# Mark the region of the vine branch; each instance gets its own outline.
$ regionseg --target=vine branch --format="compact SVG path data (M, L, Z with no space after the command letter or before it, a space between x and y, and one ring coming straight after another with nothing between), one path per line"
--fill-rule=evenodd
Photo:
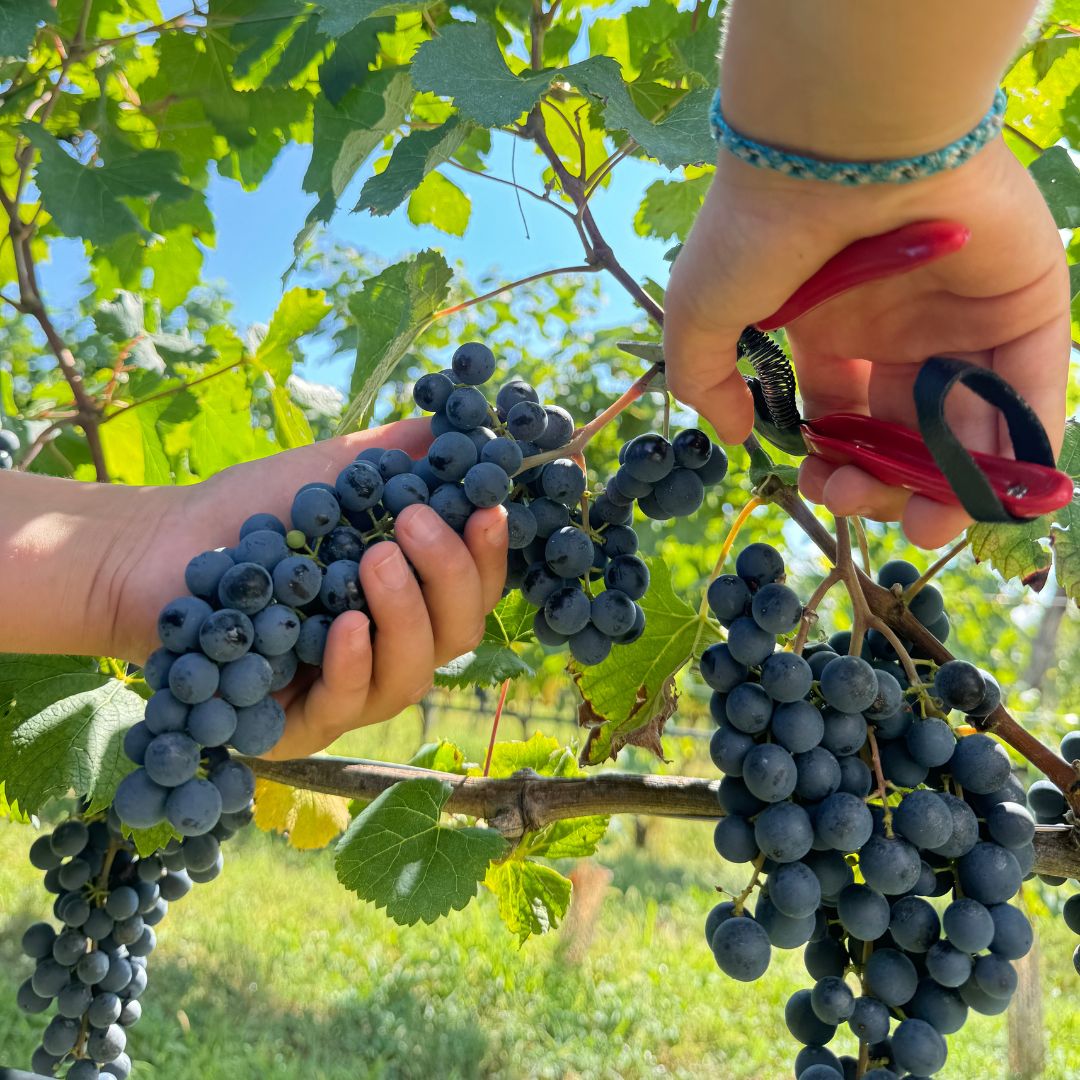
M317 756L283 761L242 758L260 777L290 786L349 798L372 799L398 782L420 778L441 780L452 786L445 812L480 818L512 840L557 821L586 816L629 814L715 821L724 815L717 798L719 780L610 772L578 778L543 777L528 769L504 779L469 777L404 765L339 757ZM1035 872L1068 877L1080 876L1080 838L1071 826L1037 826Z

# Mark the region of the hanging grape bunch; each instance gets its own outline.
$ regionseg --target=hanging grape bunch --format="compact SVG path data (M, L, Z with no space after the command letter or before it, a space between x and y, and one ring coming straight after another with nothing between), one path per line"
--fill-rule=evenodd
M283 733L286 714L273 695L291 682L301 665L320 666L330 626L345 611L366 609L358 565L368 544L393 540L395 518L409 505L425 503L460 534L474 510L505 505L509 535L507 586L536 606L535 635L545 647L567 647L579 665L599 664L614 647L641 637L649 576L631 523L634 500L652 518L691 514L727 470L726 454L699 430L680 431L671 442L652 432L625 445L619 470L606 491L588 491L585 472L567 451L576 434L571 416L559 406L541 405L536 390L518 378L500 387L493 405L478 388L494 374L495 358L485 345L469 342L454 352L451 367L418 379L413 401L431 416L433 440L426 455L415 461L399 449L368 448L340 472L335 484L309 483L296 492L288 525L271 514L255 514L242 523L236 545L200 553L184 569L188 594L168 603L157 618L160 647L147 659L142 675L153 692L142 719L127 731L122 746L136 768L121 780L109 815L77 815L34 844L30 860L44 872L61 930L41 922L27 930L23 948L38 966L18 992L19 1007L31 1014L57 1008L32 1064L49 1075L68 1064L68 1080L128 1076L125 1029L138 1018L146 961L169 903L222 871L221 843L251 819L255 775L229 751L256 757L274 748ZM141 859L121 831L165 825L180 838Z
M713 908L706 921L706 936L720 969L735 979L752 982L766 973L772 950L805 947L804 963L814 985L791 996L785 1010L786 1026L803 1047L794 1064L798 1080L876 1080L933 1075L946 1064L946 1036L960 1029L970 1010L990 1015L1005 1011L1018 980L1013 964L1032 947L1032 930L1025 915L1010 903L1033 866L1035 825L1004 749L989 735L954 731L953 714L984 717L1001 701L997 683L966 661L919 665L926 680L915 682L895 659L881 659L883 638L865 656L839 655L833 645L850 646L850 633L798 652L777 650L777 639L794 633L803 619L803 604L784 582L784 559L768 544L751 544L737 556L736 573L715 578L709 589L710 608L727 629L727 642L709 647L701 658L701 675L713 690L711 756L723 775L718 796L725 815L715 829L715 847L724 860L753 867L747 889ZM920 575L912 565L895 561L882 568L880 584L911 586ZM845 1023L861 1054L839 1057L827 1047ZM940 604L922 601L927 621L944 618Z

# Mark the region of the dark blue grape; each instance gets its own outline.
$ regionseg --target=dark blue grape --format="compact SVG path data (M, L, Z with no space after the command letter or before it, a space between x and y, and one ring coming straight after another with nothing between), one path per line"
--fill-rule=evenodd
M300 530L310 539L324 536L340 523L341 509L336 495L322 487L313 487L300 490L295 497L291 509L291 521L294 528Z
M478 342L467 342L459 346L452 355L451 366L454 374L461 383L472 385L479 385L491 378L496 366L494 354L486 345Z
M710 756L716 767L726 774L733 777L741 777L746 754L755 746L753 737L736 729L724 720L713 733L710 742Z
M480 454L480 460L497 465L509 476L513 476L520 470L523 459L523 455L519 445L509 438L498 437L486 443Z
M698 429L685 429L676 434L672 441L672 447L676 465L681 467L695 470L699 469L709 461L712 450L712 445L707 435Z
M183 836L190 836L208 832L216 824L221 812L221 797L216 787L206 779L194 778L171 790L166 802L165 815L176 832Z
M569 636L570 652L574 659L583 666L591 666L601 663L610 653L613 640L591 624Z
M604 553L611 559L622 555L632 555L637 552L639 543L637 534L631 526L619 525L613 525L605 529L602 538L602 545Z
M800 700L793 700L778 705L773 712L771 719L771 729L774 740L793 754L800 754L813 749L820 743L824 730L824 724L819 710L808 701ZM766 668L780 656L791 655L779 653L767 660Z
M275 566L272 577L274 599L284 604L299 606L307 604L318 596L322 581L322 573L318 566L311 558L295 555L281 561ZM345 532L345 526L332 531L326 539L331 540L338 532ZM331 550L341 550L342 544L331 545ZM357 559L364 548L360 544L357 554Z
M557 632L572 635L583 629L589 622L591 606L588 596L577 585L559 587L548 596L544 603L545 617L551 629Z
M584 530L569 526L558 530L547 539L545 547L545 559L552 572L564 578L575 578L584 576L592 565L594 552L592 540Z
M744 683L735 687L727 697L726 706L726 717L733 726L749 734L759 734L768 728L773 709L773 701L760 685L749 683Z
M843 928L854 936L862 940L874 940L884 934L890 923L890 907L886 898L865 884L849 884L840 891L836 901L837 915Z
M697 472L687 468L676 468L656 482L652 496L665 517L683 517L691 515L699 509L704 500L704 486Z
M490 407L484 395L472 386L464 386L456 389L449 395L445 407L445 415L451 426L459 431L467 431L485 424L489 417Z
M859 853L860 868L867 885L886 895L897 895L908 892L918 881L921 871L921 861L918 850L903 838L873 835L862 847Z
M708 647L702 655L699 667L700 673L705 682L714 690L726 693L745 680L748 674L748 668L733 657L727 643L718 643Z
M232 735L236 725L236 714L232 705L220 698L214 698L193 707L187 718L187 734L196 742L203 746L217 746L228 742Z
M547 414L540 404L530 401L520 401L511 407L506 416L506 427L515 440L522 442L531 442L543 435L547 425Z
M174 653L185 653L197 647L199 629L203 621L211 614L212 610L205 601L194 597L179 597L165 606L158 617L158 634L163 645Z
M159 823L165 817L165 807L168 791L153 781L142 767L122 779L117 788L113 804L122 821L133 828L149 828Z
M637 611L634 603L625 593L609 589L596 596L591 603L591 622L600 632L612 638L618 638L627 633L633 628Z
M280 704L272 697L265 697L253 705L237 708L237 726L231 741L233 746L238 752L250 756L258 756L273 748L282 736L285 724L285 714Z
M423 412L437 412L443 409L454 387L452 380L442 373L427 373L419 378L413 386L413 399L415 403Z
M222 802L222 812L233 813L241 811L247 807L253 797L255 785L254 775L248 766L241 762L230 760L220 764L211 771L208 778L218 789Z
M737 575L721 575L710 583L707 596L709 607L717 619L725 625L729 625L746 613L751 601L751 593L746 583Z
M387 512L394 516L398 515L408 506L418 504L427 504L430 498L429 487L418 474L403 474L392 477L385 485L382 496L382 502Z
M298 659L304 663L321 667L327 638L332 621L330 616L320 614L308 617L302 624L295 648Z
M779 652L771 655L763 662L761 673L761 685L773 700L780 703L797 703L809 693L813 680L813 676L808 663L800 656L787 652Z
M267 605L273 597L273 581L267 569L255 563L241 563L228 570L221 580L218 593L219 600L223 607L231 608L250 616Z
M719 855L727 861L734 863L747 863L757 858L759 851L754 832L754 826L744 818L736 815L731 815L720 819L714 829L714 846Z
M800 1042L810 1045L823 1045L831 1040L835 1033L835 1023L825 1023L815 1013L812 1006L812 991L805 989L795 991L788 1000L785 1007L785 1021L791 1034Z
M235 561L256 563L271 571L283 559L290 557L291 553L283 535L271 530L255 530L243 538L234 550Z
M460 484L445 483L438 486L430 495L429 505L450 528L459 533L464 532L466 524L474 509ZM511 504L524 510L528 508L517 504Z
M123 746L125 755L137 765L143 764L145 750L148 744L155 736L144 721L139 721L130 727L124 735Z
M949 768L955 780L966 790L979 794L987 794L998 789L1008 780L1011 770L1008 755L998 742L986 734L976 733L961 738L956 744Z
M292 608L282 604L274 604L259 612L253 620L254 634L254 648L265 657L276 656L290 651L296 643L301 625L300 618Z
M754 920L746 916L735 916L722 922L714 932L711 943L714 956L719 967L730 977L742 982L752 982L761 977L768 968L771 955L771 946L765 930Z
M198 653L189 653L181 657L172 665L169 675L169 683L170 691L177 700L189 705L210 699L216 691L219 679L219 668L213 661Z
M232 705L239 707L255 705L268 693L273 671L264 657L254 653L250 653L222 667L219 687L221 696Z
M640 600L645 594L648 588L650 578L648 566L635 555L623 555L612 559L605 571L604 579L607 588L622 591L633 600Z
M174 788L195 776L199 766L200 756L200 747L192 738L180 732L167 732L155 737L147 747L143 766L150 779L162 787Z
M774 803L787 798L794 790L797 777L796 765L791 755L779 745L765 743L753 747L744 758L742 776L747 786L754 795L766 802Z
M346 560L339 560L326 567L320 592L320 598L327 611L336 615L348 610L364 610L366 603L359 580L359 564Z
M562 407L550 405L545 405L544 409L546 416L546 422L544 430L532 439L540 450L546 451L559 449L569 443L574 433L574 422L569 412Z
M671 444L663 436L656 433L649 433L636 437L627 444L625 456L622 466L628 474L641 481L653 484L667 476L675 466L675 455Z
M463 482L464 491L470 502L478 508L488 508L498 505L508 496L511 487L508 475L502 468L490 462L480 462L468 470Z
M795 792L799 798L810 801L817 801L825 798L839 789L842 777L840 766L835 756L820 746L816 746L807 751L793 754L797 772Z
M522 403L538 404L539 396L534 387L518 376L510 380L501 387L496 396L496 408L501 418L506 418L516 405Z
M218 585L222 576L234 563L234 559L223 549L204 552L194 557L187 565L185 572L185 585L194 596L207 600L216 598Z

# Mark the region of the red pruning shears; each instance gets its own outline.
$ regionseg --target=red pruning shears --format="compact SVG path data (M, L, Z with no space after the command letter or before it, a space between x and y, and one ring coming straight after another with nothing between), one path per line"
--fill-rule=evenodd
M961 249L970 237L969 229L952 221L920 222L852 243L825 264L774 313L743 333L739 351L752 362L761 381L751 380L759 421L767 413L763 434L778 433L782 449L784 437L799 431L808 451L836 464L853 464L889 485L900 486L940 502L962 505L973 518L982 521L1023 521L1067 505L1074 493L1071 477L1056 469L1052 448L1037 415L1006 381L991 371L965 362L932 356L921 369L913 389L920 433L896 424L848 412L806 420L799 417L790 365L776 343L763 332L784 326L837 295L860 284L917 268ZM943 416L945 397L957 383L962 383L1000 411L1006 420L1016 459L965 450Z

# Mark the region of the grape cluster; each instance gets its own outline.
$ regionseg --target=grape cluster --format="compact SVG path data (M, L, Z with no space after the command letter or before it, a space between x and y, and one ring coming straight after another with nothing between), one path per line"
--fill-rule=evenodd
M727 641L705 650L699 670L713 691L711 756L724 775L717 794L725 815L715 828L715 848L726 861L753 865L753 877L745 892L714 907L706 920L706 937L720 968L734 979L756 981L768 968L772 948L801 948L814 986L794 993L784 1009L788 1029L803 1046L794 1064L798 1080L847 1080L857 1075L857 1059L826 1048L844 1022L862 1045L870 1065L865 1080L928 1077L944 1067L947 1035L960 1029L969 1010L992 1015L1004 1011L1018 981L1012 963L1029 951L1033 934L1025 914L1009 903L1033 865L1035 824L1004 749L984 733L957 736L948 720L952 710L981 717L997 706L1001 693L991 677L963 660L935 667L932 681L912 685L896 661L838 654L828 643L809 647L801 655L777 649L777 638L794 632L804 612L798 596L784 584L784 560L770 545L751 544L738 555L735 574L716 578L708 590L711 610L727 629ZM916 568L894 562L886 571L896 582L918 578Z
M60 926L58 931L50 922L36 922L24 932L21 950L37 964L33 973L17 990L17 1006L26 1014L39 1014L56 1008L30 1064L36 1073L51 1075L67 1065L66 1080L125 1080L132 1068L126 1051L127 1031L142 1016L140 998L147 985L147 959L156 945L155 928L167 914L170 903L182 898L195 882L210 882L222 868L220 844L251 818L249 807L241 813L223 815L211 833L172 842L158 853L140 859L130 840L123 838L117 814L71 817L33 842L29 861L44 873L44 887L56 897L52 911Z
M727 456L699 430L680 431L671 443L658 434L642 435L625 446L619 471L606 491L588 492L584 470L569 456L559 456L575 435L572 417L560 406L541 405L535 388L516 378L499 387L493 406L479 389L495 372L495 358L488 347L472 341L456 349L449 368L420 377L413 390L414 403L431 415L432 443L418 461L399 449L367 448L340 472L335 483L309 482L295 494L288 524L271 514L257 513L242 523L237 544L197 554L184 569L188 594L170 601L157 617L159 644L142 669L152 692L143 718L125 733L123 750L136 767L118 785L108 823L71 820L31 851L52 889L63 892L56 911L67 927L56 940L73 963L63 968L47 929L34 928L26 943L46 971L20 990L20 1002L33 1013L65 994L34 1065L49 1073L74 1049L80 1058L67 1075L78 1080L100 1075L127 1076L123 1029L91 1002L97 982L69 976L84 952L139 969L154 936L147 918L185 882L209 880L221 869L219 842L250 818L255 775L229 752L256 757L274 748L284 731L285 713L273 694L291 683L300 665L320 666L331 624L338 615L367 607L359 579L359 561L369 544L393 540L395 519L410 504L427 504L459 534L474 511L504 504L508 515L509 548L506 592L517 589L536 607L535 634L544 647L567 647L579 665L599 664L615 645L638 640L645 628L642 600L650 580L631 521L635 499L650 517L689 514L701 504L705 486L723 479ZM164 822L180 837L147 859L136 859L118 829L150 829ZM122 914L114 895L138 895L140 906ZM110 974L100 985L108 996L120 994ZM61 836L83 838L70 852Z
M632 526L634 500L651 517L665 519L692 513L702 504L705 487L719 482L727 472L727 455L700 430L681 431L671 442L655 432L639 436L622 447L619 471L603 491L589 493L585 472L569 455L523 468L524 459L559 453L574 437L573 419L562 407L542 404L534 387L518 378L501 385L493 406L478 388L495 373L495 357L480 343L469 343L456 350L449 369L421 376L414 388L414 402L432 415L433 445L414 471L427 485L430 504L450 526L462 530L474 507L504 504L508 517L509 541L507 590L516 589L537 609L532 627L539 642L547 648L566 648L582 667L603 662L614 645L635 642L645 630L645 615L639 603L649 585L648 566L636 555L639 540ZM601 581L605 588L594 596L591 583Z
M0 426L0 470L11 470L14 466L14 458L21 446L20 440L15 432Z

